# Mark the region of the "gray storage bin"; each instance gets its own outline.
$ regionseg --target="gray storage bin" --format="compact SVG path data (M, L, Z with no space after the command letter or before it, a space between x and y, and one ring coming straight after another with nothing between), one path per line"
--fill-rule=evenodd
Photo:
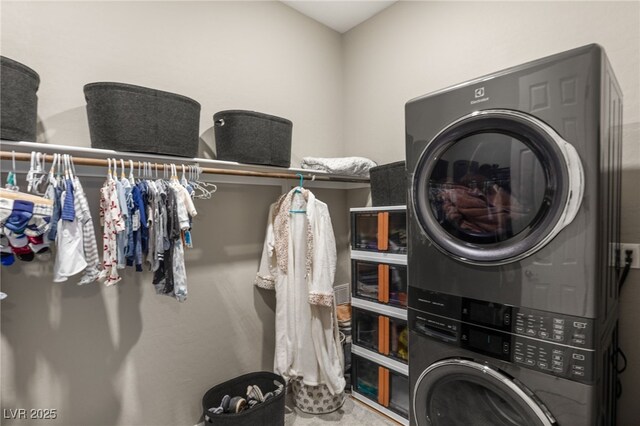
M30 68L18 62L3 56L0 56L0 131L0 138L4 140L36 142L37 124L37 92L40 80L38 74Z
M92 147L122 151L152 153L188 157L196 157L198 153L199 133L200 104L194 100L181 95L128 84L107 82L86 84L84 88Z
M277 387L274 381L282 384L286 383L282 376L269 372L253 372L231 379L208 390L203 397L202 402L204 425L212 424L218 426L285 426L285 407L286 385L281 393L254 407L238 413L211 414L208 409L220 406L222 400L225 395L246 397L247 386L257 385L264 394L275 391Z
M283 118L253 111L237 110L229 110L216 113L214 117L216 149L217 159L245 163L286 167L290 166L292 130L292 121Z
M385 206L406 205L407 186L405 166L405 161L401 161L370 168L370 178L372 201L372 206Z

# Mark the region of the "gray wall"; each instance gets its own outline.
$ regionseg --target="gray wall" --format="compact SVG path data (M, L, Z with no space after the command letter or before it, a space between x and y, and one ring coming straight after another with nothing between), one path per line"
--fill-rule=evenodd
M154 292L150 273L126 272L121 283L109 289L98 283L79 288L73 279L63 284L52 283L52 262L34 262L1 269L2 289L10 297L1 303L2 338L1 360L2 408L57 408L58 419L46 424L71 425L193 425L199 422L202 395L211 386L242 373L273 368L275 295L252 286L264 239L268 206L280 195L281 187L220 184L212 200L195 201L199 214L194 221L194 249L186 251L190 298L183 304ZM41 125L38 141L58 144L89 146L89 138L82 85L96 81L120 81L181 93L202 103L201 132L205 154L213 148L212 116L216 111L233 108L258 110L289 118L294 122L293 162L298 163L302 155L333 156L342 154L342 79L340 35L278 2L72 2L2 2L1 53L33 67L40 74L39 111ZM348 281L348 216L346 190L314 190L317 197L329 204L340 253L337 284ZM98 190L103 178L83 178L93 211L97 214ZM32 422L1 420L2 424L28 424Z
M88 146L90 142L82 86L87 83L99 81L114 81L140 85L181 94L197 100L202 106L200 125L203 152L208 153L214 149L212 125L214 112L229 109L243 109L260 111L288 118L294 122L292 154L293 163L298 164L303 155L327 156L340 154L342 150L342 64L340 35L278 2L187 2L145 2L8 2L2 1L2 54L32 67L41 77L38 111L42 121L38 141L56 144Z
M492 71L590 42L603 43L625 92L624 241L640 242L640 193L632 187L640 178L640 101L639 4L635 2L506 3L400 2L342 36L276 2L1 2L1 53L36 68L42 79L39 95L40 142L89 146L82 84L105 80L144 85L187 95L202 103L201 132L203 155L212 155L211 114L227 108L256 109L294 120L293 163L305 155L325 156L362 155L384 163L404 158L403 105L408 99ZM148 273L126 272L123 282L114 288L51 283L51 261L1 269L2 289L11 296L0 304L2 324L1 369L2 408L58 408L60 425L195 425L200 415L199 399L208 387L242 372L272 367L274 295L254 289L252 283L259 258L268 206L280 193L279 187L221 185L213 200L197 202L195 248L187 253L190 299L184 304L154 294ZM640 275L632 270L622 299L622 343L631 363L623 378L622 423L632 425L640 415L640 409L632 397L640 392L640 340L633 334L640 315L633 302L640 300ZM368 191L315 190L318 197L329 204L339 247L338 283L348 280L348 207L365 204ZM101 179L86 179L93 207Z
M622 241L640 243L640 192L637 188L640 173L640 2L399 2L344 35L345 138L347 155L363 155L382 162L404 159L404 103L410 99L472 78L575 47L595 42L604 46L624 92L624 135ZM640 418L640 405L636 402L640 390L640 341L636 327L640 320L640 271L632 269L622 294L621 309L621 345L629 360L630 366L622 376L623 395L620 401L620 425L637 425Z

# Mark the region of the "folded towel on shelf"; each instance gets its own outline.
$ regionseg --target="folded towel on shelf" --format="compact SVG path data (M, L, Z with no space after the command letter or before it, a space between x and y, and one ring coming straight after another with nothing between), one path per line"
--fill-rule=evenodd
M300 168L322 171L335 174L351 175L367 177L369 176L369 170L373 167L378 166L375 162L369 159L361 157L348 157L330 158L308 157L304 157Z

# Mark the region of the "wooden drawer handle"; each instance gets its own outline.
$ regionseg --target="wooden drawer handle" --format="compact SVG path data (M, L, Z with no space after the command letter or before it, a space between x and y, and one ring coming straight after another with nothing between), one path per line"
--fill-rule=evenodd
M384 303L388 303L389 301L389 287L390 273L390 269L389 265L383 265L383 270L384 290L384 294L383 292L384 298Z
M384 303L385 297L385 288L384 269L384 265L379 263L378 268L378 284L379 282L378 289L378 301L382 303Z
M389 212L378 212L378 240L377 242L378 250L383 251L388 250L388 241L389 219Z
M383 316L378 316L378 352L382 354L385 354L386 343L385 342L385 317Z
M386 389L385 380L385 371L384 373L385 368L380 366L378 368L378 403L384 406Z

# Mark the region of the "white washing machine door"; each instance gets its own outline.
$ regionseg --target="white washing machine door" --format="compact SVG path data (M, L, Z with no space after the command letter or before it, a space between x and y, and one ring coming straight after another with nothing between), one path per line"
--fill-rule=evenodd
M426 369L418 379L414 388L412 414L417 426L549 426L556 425L556 421L543 404L526 388L501 372L486 365L463 359L446 359L433 364Z
M419 159L413 176L411 192L413 211L422 230L438 249L463 262L479 265L499 265L521 260L542 248L574 219L580 206L584 190L584 171L577 151L546 123L531 115L513 110L492 109L474 112L455 121L445 128L428 143Z

